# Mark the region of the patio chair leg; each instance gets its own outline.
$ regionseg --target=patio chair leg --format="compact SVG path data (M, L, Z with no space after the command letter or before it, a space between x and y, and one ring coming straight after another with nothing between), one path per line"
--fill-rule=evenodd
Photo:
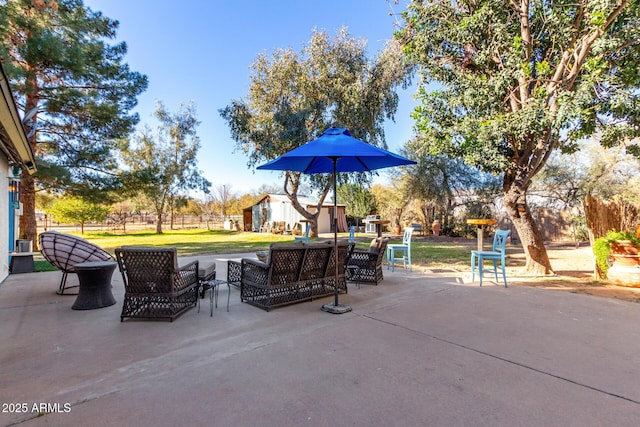
M392 265L391 269L393 273L395 270L395 248L391 248L391 261Z
M507 283L505 269L504 262L502 262L502 271L503 277L505 288L509 287L507 285Z
M475 272L476 258L474 253L471 254L471 259L472 277L472 282L475 281Z
M64 291L69 289L70 288L74 288L79 286L77 285L66 287L66 284L68 273L63 271L62 278L59 287L58 291L56 291L57 294L62 295L77 295L77 293L65 293Z
M61 280L57 294L63 294L66 282L67 274L66 272L63 272Z

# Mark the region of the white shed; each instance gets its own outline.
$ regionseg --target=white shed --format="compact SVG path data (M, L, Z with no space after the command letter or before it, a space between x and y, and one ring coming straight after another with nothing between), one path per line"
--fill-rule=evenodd
M284 222L288 229L293 229L296 224L303 224L304 217L296 211L288 197L282 194L267 194L251 207L244 210L245 230L259 231L264 230L266 226L270 224ZM328 233L332 232L331 225L333 217L333 203L328 203L325 201L321 208L320 214L318 218L318 233ZM338 231L342 232L346 231L345 205L337 205L339 222ZM315 212L317 205L317 200L299 196L298 201L310 212ZM248 226L249 222L251 225L250 229Z

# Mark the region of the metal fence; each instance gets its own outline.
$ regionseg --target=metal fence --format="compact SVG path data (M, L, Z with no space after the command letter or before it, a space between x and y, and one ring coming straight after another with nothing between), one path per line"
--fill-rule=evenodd
M164 230L195 229L209 229L213 230L236 229L235 224L237 223L240 230L243 230L243 220L242 215L213 215L209 216L205 215L176 214L163 216L162 226ZM87 223L84 225L85 231L121 231L144 230L155 230L156 226L156 219L155 214L148 213L122 215L112 214L104 221L99 223ZM68 229L70 228L80 230L80 224L68 224L57 222L52 218L46 216L42 216L37 219L38 230L43 230L64 228Z

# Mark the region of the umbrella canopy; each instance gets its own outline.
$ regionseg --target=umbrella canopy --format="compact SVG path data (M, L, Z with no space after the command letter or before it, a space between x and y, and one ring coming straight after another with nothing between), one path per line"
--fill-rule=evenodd
M401 165L415 164L415 162L398 155L364 142L352 137L346 128L328 128L320 137L292 150L269 162L257 167L257 169L270 170L286 170L302 172L308 174L343 172L364 172ZM337 159L334 170L333 159Z
M268 170L284 170L301 172L306 174L333 173L334 209L334 250L336 254L335 273L335 301L333 305L327 304L323 306L323 310L333 313L342 313L352 310L349 306L339 304L338 299L337 227L337 215L336 172L365 172L395 166L415 164L416 162L364 142L352 137L348 129L332 127L326 130L320 137L284 154L273 160L257 167L257 169Z

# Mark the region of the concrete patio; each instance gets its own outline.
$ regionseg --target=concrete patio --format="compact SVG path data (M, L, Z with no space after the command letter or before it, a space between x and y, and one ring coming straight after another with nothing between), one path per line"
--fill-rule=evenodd
M172 323L120 319L124 290L119 271L112 278L117 305L95 310L79 311L70 309L76 297L56 295L60 272L12 274L0 286L0 377L1 425L35 426L174 426L178 425L251 426L634 426L640 423L640 304L617 300L516 286L504 287L487 280L482 288L464 281L456 272L431 270L407 272L397 268L393 274L385 269L385 280L378 286L349 287L349 294L339 297L354 308L349 314L333 315L319 310L330 298L279 308L268 313L239 301L239 291L232 288L230 312L226 312L227 287L220 289L219 305L211 319L206 298L199 313L194 308ZM226 278L226 259L240 255L198 257L217 261L218 278Z

